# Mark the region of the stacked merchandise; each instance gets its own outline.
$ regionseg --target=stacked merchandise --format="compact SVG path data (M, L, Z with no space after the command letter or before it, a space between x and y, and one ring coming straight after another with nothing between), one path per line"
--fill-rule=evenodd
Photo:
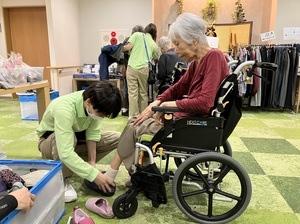
M4 89L12 88L15 86L23 84L30 82L31 83L33 82L42 81L43 77L43 71L44 70L31 67L24 63L20 54L12 52L7 60L4 57L0 56L0 88L6 88Z

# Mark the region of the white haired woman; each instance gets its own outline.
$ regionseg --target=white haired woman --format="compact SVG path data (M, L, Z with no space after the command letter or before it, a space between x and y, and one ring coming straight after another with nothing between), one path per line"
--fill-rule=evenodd
M181 68L187 68L187 63L174 52L174 48L171 48L171 41L169 37L163 36L158 40L158 46L161 52L161 56L159 57L158 66L157 78L160 82L158 89L158 93L159 95L165 91L172 83L173 71L176 63L179 62L182 64Z
M206 30L206 26L203 20L196 15L189 13L182 13L170 27L169 36L174 45L175 53L186 61L191 63L188 70L177 83L169 88L147 107L140 115L129 120L120 137L116 154L108 170L112 175L108 176L114 180L118 169L122 161L129 172L134 160L135 144L142 134L154 134L160 130L162 126L162 112L154 112L150 109L154 106L171 107L176 107L183 110L198 112L195 114L180 112L173 113L177 118L191 116L208 116L210 109L214 106L214 102L218 88L223 79L229 74L227 63L224 55L220 50L211 48L208 44L207 39L205 34ZM187 95L187 98L182 99L182 95Z

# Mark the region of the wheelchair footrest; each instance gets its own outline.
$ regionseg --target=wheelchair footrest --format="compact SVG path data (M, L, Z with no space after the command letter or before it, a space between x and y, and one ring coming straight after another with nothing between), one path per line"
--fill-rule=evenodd
M142 167L143 166L137 166L137 171L133 174L131 176L131 180L133 185L133 189L141 189L144 193L147 198L152 200L152 205L157 208L160 204L166 204L167 202L167 197L165 187L165 181L168 180L166 175L162 175L158 169L155 163Z

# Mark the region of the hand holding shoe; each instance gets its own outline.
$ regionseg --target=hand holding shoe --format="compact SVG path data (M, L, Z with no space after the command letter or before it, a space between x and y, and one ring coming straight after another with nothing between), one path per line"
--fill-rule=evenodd
M95 180L94 181L98 186L104 193L112 192L110 185L111 186L115 186L115 183L111 180L105 175L103 173L99 172Z
M116 186L114 182L103 173L99 172L98 175L95 180L91 182L86 179L84 179L84 184L90 189L102 195L103 196L109 197L114 195L116 190Z
M95 182L99 187L102 191L106 193L111 192L111 188L110 185L113 186L115 186L114 182L101 172L100 171L97 177L96 176ZM99 182L97 181L98 179L99 181ZM99 177L100 175L100 179Z

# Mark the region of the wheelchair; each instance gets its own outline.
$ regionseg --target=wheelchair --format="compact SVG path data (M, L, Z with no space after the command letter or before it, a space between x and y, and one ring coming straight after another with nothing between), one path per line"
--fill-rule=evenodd
M160 95L161 94L171 86L178 82L181 77L183 76L187 69L186 64L182 62L176 62L174 68L172 72L172 77L170 78L166 78L165 80L161 80L158 87L158 95Z
M172 182L172 191L175 202L178 207L187 217L196 222L207 224L227 223L235 219L243 213L250 202L252 191L252 186L249 176L243 166L232 157L232 151L228 139L241 117L242 99L239 94L238 87L240 76L240 71L246 66L251 66L251 71L246 74L250 77L256 67L275 71L277 67L275 64L266 62L247 61L239 64L233 72L223 80L218 91L214 106L209 117L187 117L178 119L174 117L173 113L181 110L177 108L153 107L153 111L164 112L164 126L153 137L150 141L142 141L136 144L135 159L132 167L134 171L131 175L132 187L125 193L117 197L113 204L113 212L117 218L130 218L137 210L138 206L137 195L142 192L152 201L152 206L156 208L167 203L167 198L165 184L170 181ZM160 161L165 160L165 170L159 169L154 161L154 157L159 157ZM169 170L169 160L173 156L177 169L174 173ZM145 156L149 156L150 164L143 166L141 161Z

